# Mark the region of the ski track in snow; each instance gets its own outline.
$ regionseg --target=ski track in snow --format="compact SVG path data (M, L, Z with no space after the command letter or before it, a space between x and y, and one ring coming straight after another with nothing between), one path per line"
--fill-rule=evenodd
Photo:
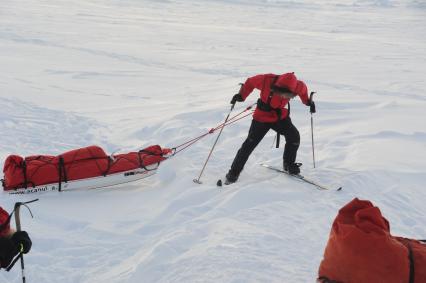
M31 234L33 245L31 253L25 256L27 282L314 282L331 226L338 209L355 197L370 200L381 209L395 235L416 238L426 238L425 180L426 156L426 133L424 125L426 56L424 2L414 0L343 0L309 1L305 0L137 1L98 0L66 2L49 0L20 2L4 0L0 4L0 133L0 167L8 155L58 154L74 148L98 144L108 152L133 150L154 144L172 148L205 133L222 123L230 109L229 101L246 77L260 73L295 71L316 94L318 114L314 114L316 169L312 166L310 118L307 108L295 100L291 105L292 119L303 137L297 160L303 162L302 173L333 189L343 186L343 191L318 191L305 184L277 174L259 165L264 162L278 166L282 163L282 149L273 148L274 133L270 132L255 150L236 184L218 189L215 181L224 177L249 128L250 117L226 127L198 185L192 182L199 174L218 132L209 135L161 165L156 175L135 183L103 189L29 195L0 194L0 205L10 211L14 203L38 197L41 201L31 204L34 219L23 209L21 226ZM0 282L21 282L18 264L10 273L0 272ZM257 100L256 91L230 114L235 115Z

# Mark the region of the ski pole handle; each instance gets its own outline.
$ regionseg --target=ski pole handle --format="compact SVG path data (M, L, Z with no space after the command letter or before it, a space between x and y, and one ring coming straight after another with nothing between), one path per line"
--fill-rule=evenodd
M313 97L313 95L317 92L312 91L310 94L309 98L310 102L312 101Z
M313 96L315 93L316 92L312 92L310 93L309 102L311 116L314 113L316 113L316 109L315 104L313 100Z
M231 101L230 104L234 105L237 103L235 102L240 102L244 101L244 100L241 95L244 85L245 84L240 83L240 91L239 89L238 93L234 94L234 96L233 96Z

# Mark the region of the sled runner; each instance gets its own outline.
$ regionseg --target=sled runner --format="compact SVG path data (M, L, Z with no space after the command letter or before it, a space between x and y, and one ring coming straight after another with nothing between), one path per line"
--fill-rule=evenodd
M85 188L97 188L109 186L135 181L150 176L154 174L160 163L172 154L172 150L155 145L136 152L132 152L108 156L103 149L97 146L91 146L70 151L57 156L40 155L25 157L26 158L16 155L11 155L6 159L3 171L5 176L2 182L4 190L10 193L20 194L44 191L58 191Z

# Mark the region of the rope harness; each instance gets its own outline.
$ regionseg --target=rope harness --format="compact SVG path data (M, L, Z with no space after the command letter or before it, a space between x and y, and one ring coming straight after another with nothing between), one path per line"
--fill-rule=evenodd
M206 136L213 133L217 130L219 130L244 118L252 114L253 111L249 113L244 113L249 111L257 103L254 103L239 113L231 117L226 123L222 123L217 126L214 128L212 128L207 132L184 143L174 147L172 147L173 152L173 156L187 148L191 146Z

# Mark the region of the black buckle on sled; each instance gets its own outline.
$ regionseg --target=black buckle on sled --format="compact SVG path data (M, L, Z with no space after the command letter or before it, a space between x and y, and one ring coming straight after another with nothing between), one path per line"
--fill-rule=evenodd
M27 161L23 160L22 165L23 174L24 178L24 187L26 190L28 186L27 177L26 170L27 172L26 167L26 162Z
M144 161L141 156L142 153L144 153L148 155L155 156L163 156L163 154L159 154L143 149L138 151L139 166L145 170L148 171L156 170L159 166L160 162L155 163L156 165L156 167L154 168L148 168L146 167L150 165L145 166Z
M62 156L60 156L59 159L59 170L58 175L59 173L58 191L61 191L62 189L62 182L68 183L67 182L67 177L64 162L64 160Z

